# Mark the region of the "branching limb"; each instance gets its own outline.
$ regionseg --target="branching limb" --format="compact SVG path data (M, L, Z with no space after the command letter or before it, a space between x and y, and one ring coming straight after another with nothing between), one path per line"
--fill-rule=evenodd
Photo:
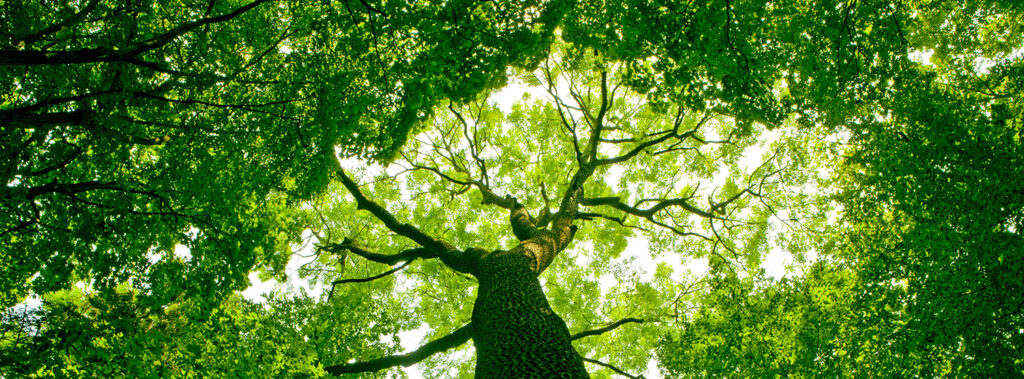
M562 126L570 133L575 154L579 163L583 163L580 159L583 155L579 145L579 141L576 129L576 121L568 112L569 109L580 110L581 109L565 104L558 92L554 76L551 71L550 64L546 61L544 66L545 82L547 83L546 90L553 100L557 108L558 113Z
M372 372L398 366L408 367L421 361L435 354L460 346L472 338L472 329L470 323L447 335L429 342L412 352L405 354L394 355L368 361L342 364L326 367L325 371L332 375L340 375L349 373Z
M256 0L235 10L230 13L214 17L210 17L183 24L169 31L137 44L129 50L128 56L136 56L144 52L152 50L161 47L183 35L203 26L230 20L262 4L272 0Z
M331 288L328 295L328 299L331 299L337 285L341 284L370 282L393 274L403 269L413 262L414 259L410 259L401 265L377 275L371 277L361 278L356 278L336 280L331 283Z
M644 323L645 319L631 318L625 318L601 328L587 330L576 333L571 336L572 341L589 336L599 335L615 329L627 323ZM633 376L614 366L594 359L587 358L583 358L584 361L596 364L608 368L621 375L632 378L643 378L643 375L637 376Z
M344 187L356 198L357 209L368 211L394 233L412 240L429 252L430 257L440 258L443 263L454 270L465 273L474 273L481 250L473 248L463 250L459 250L446 241L432 237L412 225L400 222L382 206L368 199L360 190L358 185L344 172L336 156L332 156L333 168Z
M458 175L443 172L434 161L429 164L414 163L408 156L403 155L413 168L419 170L425 170L433 173L440 178L463 187L475 187L480 191L483 205L494 205L512 211L516 204L515 199L508 195L500 195L494 192L490 185L489 175L486 162L481 156L481 152L484 147L476 127L470 125L465 116L455 109L454 105L449 104L448 109L455 117L458 122L459 126L455 126L447 131L442 131L440 141L433 141L427 142L440 157L451 166ZM453 145L450 140L457 133L456 129L461 129L461 134L468 145L469 155L473 162L465 162L466 154ZM474 121L479 123L479 113ZM473 166L476 170L470 170Z
M69 26L80 22L93 11L95 10L100 1L98 0L92 0L77 13L59 22L39 31L18 39L16 40L20 40L16 45L21 48L30 45L46 36L59 32Z
M720 217L710 212L699 209L688 202L689 198L679 198L662 200L647 209L640 209L630 205L623 203L619 197L602 197L598 198L585 198L581 200L581 205L592 206L609 206L625 213L647 219L652 222L655 222L654 215L667 207L674 206L681 208L686 211L704 218L713 219L720 219Z
M688 131L681 133L679 131L683 118L683 112L681 107L676 114L672 129L663 131L662 133L657 133L658 137L636 145L629 151L621 156L603 159L599 159L595 161L595 165L606 165L619 163L627 161L644 151L648 149L671 139L675 139L681 142L686 139L694 136L697 130L713 117L710 113L706 114L693 128ZM673 151L677 149L671 148L666 151Z
M530 216L525 207L518 203L516 203L510 213L510 223L514 234L518 240L523 241L536 237L540 234L540 230L534 219Z

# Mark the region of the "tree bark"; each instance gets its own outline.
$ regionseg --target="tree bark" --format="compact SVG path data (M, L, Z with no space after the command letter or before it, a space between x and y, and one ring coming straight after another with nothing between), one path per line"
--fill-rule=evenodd
M482 258L476 273L479 283L478 295L474 305L472 326L477 355L476 378L589 378L581 358L572 345L570 333L564 321L552 311L538 280L537 274L531 268L532 259L523 253L521 247L508 251L499 251Z

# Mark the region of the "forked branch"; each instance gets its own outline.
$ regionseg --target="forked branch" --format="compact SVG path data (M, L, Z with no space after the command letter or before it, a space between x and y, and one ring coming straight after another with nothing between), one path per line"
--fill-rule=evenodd
M352 283L365 283L383 278L403 269L413 262L413 260L408 260L399 266L386 271L382 273L371 277L361 278L342 279L333 281L331 284L331 288L328 295L328 299L331 299L337 285Z
M618 197L601 197L599 198L585 198L581 200L581 205L592 206L608 206L628 214L647 219L648 221L655 222L654 216L659 212L666 208L674 206L701 217L711 219L719 219L720 217L710 212L698 208L689 203L687 198L664 199L647 209L642 209L626 204Z

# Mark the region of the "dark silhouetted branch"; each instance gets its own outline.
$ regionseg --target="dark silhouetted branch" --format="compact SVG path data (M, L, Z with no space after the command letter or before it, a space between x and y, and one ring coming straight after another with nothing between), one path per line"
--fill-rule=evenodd
M571 336L571 339L574 340L590 336L599 335L615 329L625 324L630 323L643 323L646 321L644 319L632 318L625 318L608 325L604 327L595 329L587 330L576 333Z
M413 262L415 258L405 262L401 265L377 275L371 277L361 278L356 278L336 280L331 283L331 288L328 295L328 299L332 298L337 285L341 284L356 283L361 283L368 282L383 278L403 269Z
M331 244L320 247L320 249L329 251L333 253L338 253L344 251L348 251L374 262L390 265L405 261L409 261L417 259L426 259L438 257L436 253L424 247L408 249L396 254L383 254L372 252L348 238L345 238L341 244Z
M368 361L342 364L326 367L325 371L332 375L338 375L350 373L371 372L398 366L408 367L421 361L435 354L460 346L472 338L472 329L470 323L447 335L429 342L413 352L385 357Z
M581 200L581 205L592 206L609 206L625 213L647 219L653 222L653 218L655 214L664 209L671 206L676 206L701 217L713 219L719 218L712 213L697 208L689 203L687 198L668 199L660 201L648 209L640 209L626 204L621 201L619 197L603 197L599 198L585 198Z
M424 247L433 251L438 254L454 250L451 245L428 235L412 225L401 222L382 206L370 200L360 191L359 186L340 168L340 162L335 158L335 166L337 175L346 189L352 194L356 201L357 209L366 210L383 223L387 228L393 232L410 239Z
M62 21L39 31L18 39L20 40L16 45L26 46L31 44L48 35L56 33L64 29L69 26L80 22L95 9L100 1L98 0L94 0L90 2L78 12Z

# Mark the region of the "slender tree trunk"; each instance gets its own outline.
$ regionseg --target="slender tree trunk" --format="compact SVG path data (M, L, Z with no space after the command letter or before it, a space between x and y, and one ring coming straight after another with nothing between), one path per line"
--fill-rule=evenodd
M540 285L537 275L530 267L531 259L515 249L508 252L496 252L480 260L477 275L480 284L473 312L474 343L477 351L476 378L589 378L581 358L571 344L571 337L565 322L552 311Z

